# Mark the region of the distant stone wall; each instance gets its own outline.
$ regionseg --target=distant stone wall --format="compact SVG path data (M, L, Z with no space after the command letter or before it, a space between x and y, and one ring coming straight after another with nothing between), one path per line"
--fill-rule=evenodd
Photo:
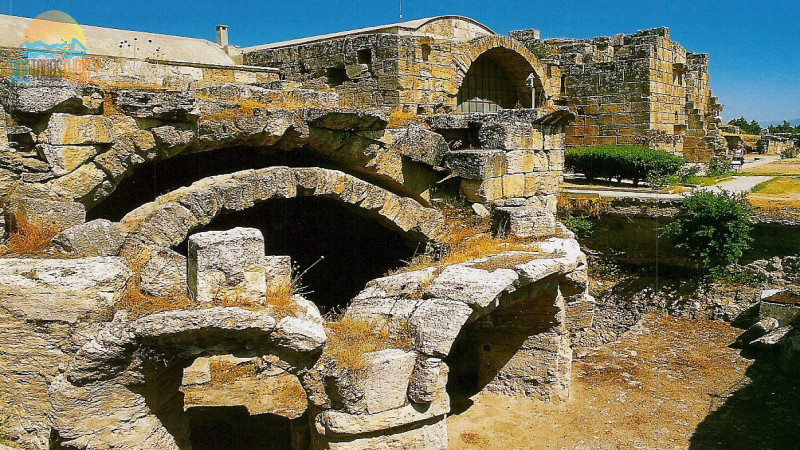
M758 152L762 154L776 155L780 155L787 150L800 147L800 139L793 139L785 136L763 135L758 141L757 146Z
M708 55L696 54L687 51L677 43L670 40L668 28L657 28L628 35L619 34L612 37L599 37L589 40L567 39L535 39L531 33L513 32L512 36L551 59L559 66L561 73L561 100L577 112L577 118L567 129L566 147L570 148L598 145L625 145L634 143L634 138L648 130L660 130L669 134L684 135L675 145L662 145L663 149L695 159L708 158L718 146L717 116L722 108L709 88Z
M243 54L244 64L279 68L287 80L301 82L311 87L332 89L339 94L342 106L366 106L399 109L414 115L451 113L456 111L458 90L472 63L484 53L496 49L506 72L527 71L523 74L512 73L518 87L524 87L527 74L535 72L536 105L531 100L530 88L520 99L521 108L546 105L553 95L544 66L520 43L510 38L497 35L482 36L467 40L444 39L427 35L402 35L383 33L345 36L334 39L300 44L285 47L257 49Z

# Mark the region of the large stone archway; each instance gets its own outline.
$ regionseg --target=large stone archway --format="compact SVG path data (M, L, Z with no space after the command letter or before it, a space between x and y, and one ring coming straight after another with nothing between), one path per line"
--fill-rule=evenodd
M555 92L546 75L546 71L542 63L523 45L517 41L508 37L499 35L491 35L474 39L462 44L462 51L453 53L453 59L456 68L455 81L456 85L462 87L474 63L480 59L489 59L503 69L507 73L514 86L520 90L529 82L528 77L532 75L532 87L535 91L534 102L522 103L522 107L539 107L551 105Z
M324 197L355 206L361 213L402 234L410 240L422 241L435 240L441 231L443 221L440 211L423 206L412 199L399 196L381 188L339 171L316 168L269 167L264 169L243 171L232 174L206 178L187 187L176 190L136 209L125 216L119 224L120 232L125 233L124 246L173 247L184 241L190 232L207 224L220 214L244 210L257 203L276 198L290 198L306 196Z

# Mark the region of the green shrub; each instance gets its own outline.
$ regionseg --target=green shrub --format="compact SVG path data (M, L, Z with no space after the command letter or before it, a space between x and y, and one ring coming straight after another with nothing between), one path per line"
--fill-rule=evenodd
M604 178L610 181L615 178L619 181L623 179L630 179L636 184L649 177L660 176L667 176L675 174L684 163L684 159L658 150L652 150L644 147L624 146L599 146L587 148L570 149L565 152L565 163L568 168L576 172L582 173L589 179Z
M715 177L725 176L733 170L731 162L727 160L718 158L715 158L710 160L707 166L706 172L708 176Z
M752 226L749 220L750 210L745 194L734 194L726 191L714 192L703 190L696 191L684 199L679 209L677 220L664 228L665 234L674 238L677 246L700 260L705 268L709 270L737 262L752 241L750 234Z
M798 148L787 148L781 152L781 159L791 159L797 157L798 152Z
M593 222L586 215L576 215L568 214L560 218L561 223L577 236L580 237L588 235L593 230L594 226Z

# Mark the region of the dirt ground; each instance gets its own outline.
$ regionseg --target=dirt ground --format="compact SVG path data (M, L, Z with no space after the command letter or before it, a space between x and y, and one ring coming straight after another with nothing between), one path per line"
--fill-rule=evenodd
M765 175L800 175L800 158L795 158L791 159L788 159L776 161L752 168L746 169L745 171L750 174Z
M451 449L536 449L721 448L730 449L793 448L800 443L800 384L797 377L788 381L783 373L740 356L739 351L726 347L742 332L726 323L648 315L617 342L592 350L574 362L571 400L565 403L550 403L520 398L510 398L480 393L473 398L474 404L461 414L447 418Z

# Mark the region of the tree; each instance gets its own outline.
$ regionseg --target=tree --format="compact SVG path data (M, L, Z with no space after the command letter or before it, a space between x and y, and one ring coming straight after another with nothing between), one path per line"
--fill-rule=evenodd
M741 118L731 120L729 123L731 125L738 126L743 133L756 135L761 133L762 128L757 121L753 120L749 122L742 116Z
M782 124L778 125L771 125L768 129L770 133L796 133L800 134L800 125L797 127L793 127L788 121L784 120Z
M752 241L750 234L752 226L749 220L750 210L745 194L736 194L725 191L716 192L700 190L685 198L679 209L676 221L667 225L664 230L665 234L675 239L677 247L684 250L701 261L705 269L710 270L738 262Z

